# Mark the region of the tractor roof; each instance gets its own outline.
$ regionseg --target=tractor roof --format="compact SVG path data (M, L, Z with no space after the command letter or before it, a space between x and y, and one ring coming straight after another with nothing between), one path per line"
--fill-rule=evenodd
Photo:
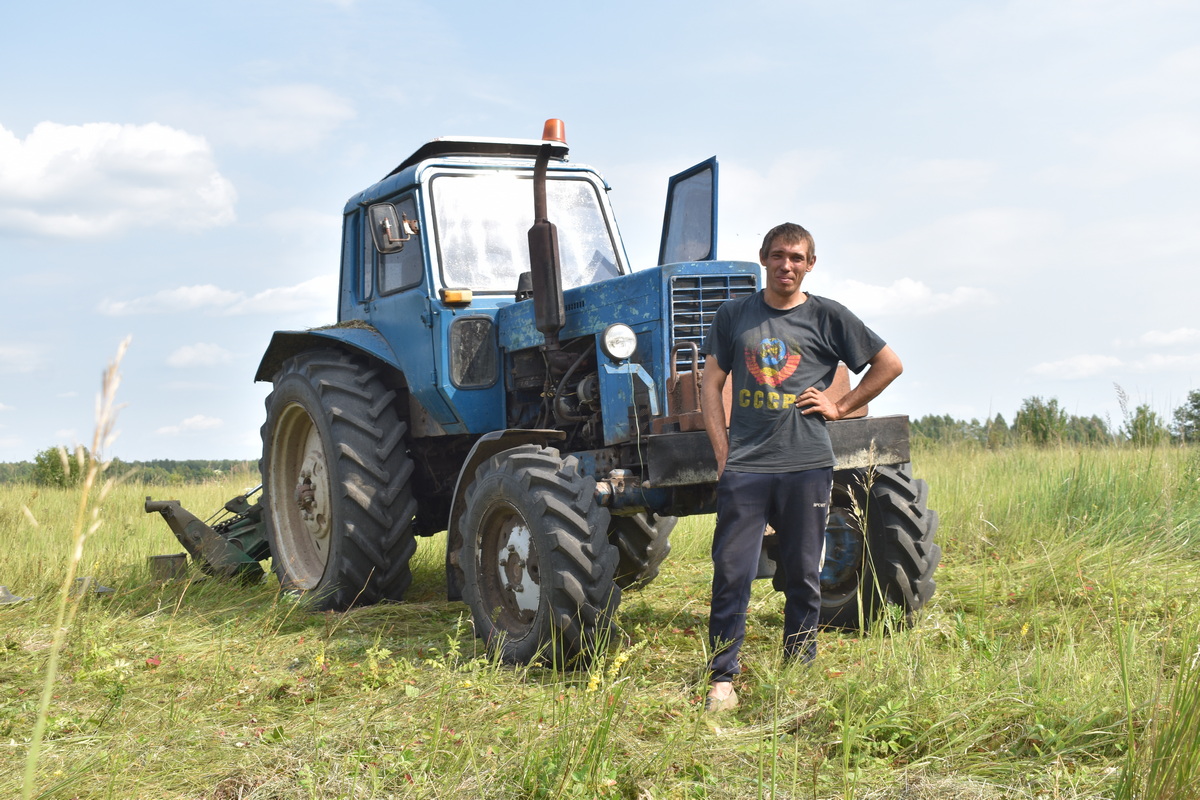
M560 160L565 160L568 152L567 144L560 142L532 139L442 137L425 143L386 176L390 177L411 166L425 159L442 156L494 156L518 158L535 158L543 145L551 145L551 157Z

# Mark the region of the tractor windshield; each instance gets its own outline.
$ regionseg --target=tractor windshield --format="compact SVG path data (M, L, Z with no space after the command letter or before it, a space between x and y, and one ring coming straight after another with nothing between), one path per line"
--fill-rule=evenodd
M445 286L470 288L477 292L513 293L520 274L530 270L528 232L533 223L533 189L531 173L504 172L483 173L446 173L435 176L431 182L437 247ZM599 198L597 186L585 178L550 178L547 182L548 217L557 228L564 290L619 276L615 246Z

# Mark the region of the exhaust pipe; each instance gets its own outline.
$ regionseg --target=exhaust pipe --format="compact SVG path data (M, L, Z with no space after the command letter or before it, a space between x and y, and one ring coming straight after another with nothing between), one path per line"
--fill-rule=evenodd
M534 223L528 233L536 327L544 336L546 350L559 350L558 334L565 324L565 312L561 279L561 266L556 226L548 219L546 192L547 170L553 142L565 143L565 129L561 120L551 119L546 121L542 138L545 143L541 147L535 161L534 178Z

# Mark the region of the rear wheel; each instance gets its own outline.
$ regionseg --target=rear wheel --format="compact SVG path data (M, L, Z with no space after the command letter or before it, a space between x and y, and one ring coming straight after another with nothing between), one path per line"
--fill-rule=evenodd
M626 516L612 516L608 533L609 540L619 551L619 560L614 580L622 590L637 590L645 587L658 576L660 567L670 551L669 535L679 520L675 517L658 515L650 512Z
M383 383L377 370L342 352L327 350L301 354L286 360L266 401L267 418L262 430L265 522L273 567L283 588L310 593L318 608L336 610L388 600L400 600L411 582L409 560L416 547L412 526L417 507L410 488L413 465L405 449L406 424L399 419L393 403L396 394Z
M464 572L463 596L472 611L476 634L507 663L527 663L537 658L563 667L584 659L611 635L612 619L620 602L621 590L612 582L619 555L605 537L610 512L594 502L595 479L582 474L574 457L561 458L557 450L529 444L499 453L480 466L465 496L465 509L460 523L464 542L460 561Z

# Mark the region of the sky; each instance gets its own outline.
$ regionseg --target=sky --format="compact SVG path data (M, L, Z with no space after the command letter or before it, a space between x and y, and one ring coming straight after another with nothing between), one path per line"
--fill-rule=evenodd
M116 439L102 455L126 460L258 458L266 385L252 379L272 332L334 323L341 211L348 197L380 179L423 142L442 135L538 138L545 118L563 118L572 158L602 172L635 269L655 263L667 177L714 154L720 161L720 258L754 261L762 234L779 221L796 221L815 233L818 261L804 288L845 303L886 339L905 362L905 374L872 405L872 413L1011 419L1026 397L1055 398L1069 413L1120 421L1142 403L1166 419L1200 383L1200 3L1092 0L968 2L721 2L498 3L352 0L214 0L195 4L65 1L4 4L0 20L0 461L29 460L47 446L90 444L101 375L124 339Z

